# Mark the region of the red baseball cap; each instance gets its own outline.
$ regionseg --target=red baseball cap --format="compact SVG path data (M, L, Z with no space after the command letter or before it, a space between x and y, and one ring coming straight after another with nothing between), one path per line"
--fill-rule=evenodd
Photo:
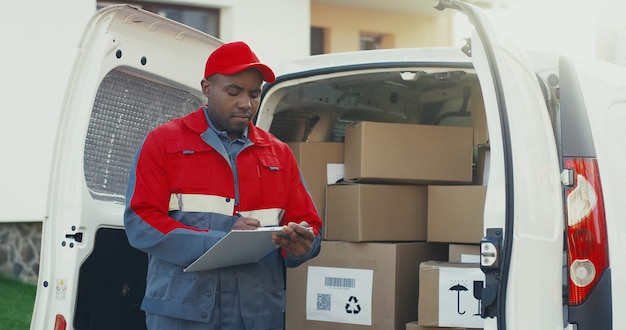
M275 75L271 69L267 65L260 63L259 59L246 43L239 41L224 44L211 53L207 60L205 67L204 79L214 74L232 75L241 72L250 68L255 68L260 71L265 81L270 83L275 81Z

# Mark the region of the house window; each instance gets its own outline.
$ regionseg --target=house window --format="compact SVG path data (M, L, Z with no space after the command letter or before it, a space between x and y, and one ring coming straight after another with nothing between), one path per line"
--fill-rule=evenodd
M326 29L318 27L311 27L310 50L310 54L313 55L322 54L326 53Z
M380 49L382 45L382 37L379 35L368 34L364 34L362 33L360 37L360 45L359 49L362 50L367 50Z
M97 10L109 5L118 4L128 4L160 15L184 24L213 36L219 39L219 10L215 9L200 7L159 3L145 2L123 1L112 0L108 1L97 1Z
M393 35L389 34L385 34L368 32L361 32L359 38L359 50L387 49L394 47L394 40Z

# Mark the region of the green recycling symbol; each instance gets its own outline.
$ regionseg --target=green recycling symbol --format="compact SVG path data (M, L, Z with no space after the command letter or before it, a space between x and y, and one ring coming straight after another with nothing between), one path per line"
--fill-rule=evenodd
M350 296L345 306L345 309L348 314L358 314L361 310L361 308L356 297L354 296Z

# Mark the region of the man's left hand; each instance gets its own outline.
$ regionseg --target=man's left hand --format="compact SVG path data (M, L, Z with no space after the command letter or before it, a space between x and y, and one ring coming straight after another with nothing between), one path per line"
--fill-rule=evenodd
M312 229L306 221L298 223L290 222L286 225L282 226L283 235L273 235L272 238L273 242L277 244L289 254L293 256L301 256L307 253L312 247L315 236Z

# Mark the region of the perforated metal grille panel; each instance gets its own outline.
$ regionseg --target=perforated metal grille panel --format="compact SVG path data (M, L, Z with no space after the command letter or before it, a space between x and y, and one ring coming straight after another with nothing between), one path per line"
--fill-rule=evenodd
M84 158L85 179L92 198L98 200L124 203L125 193L130 167L138 147L150 130L162 123L196 110L202 105L202 101L192 93L117 70L112 70L103 80L97 92L90 120L85 143Z

